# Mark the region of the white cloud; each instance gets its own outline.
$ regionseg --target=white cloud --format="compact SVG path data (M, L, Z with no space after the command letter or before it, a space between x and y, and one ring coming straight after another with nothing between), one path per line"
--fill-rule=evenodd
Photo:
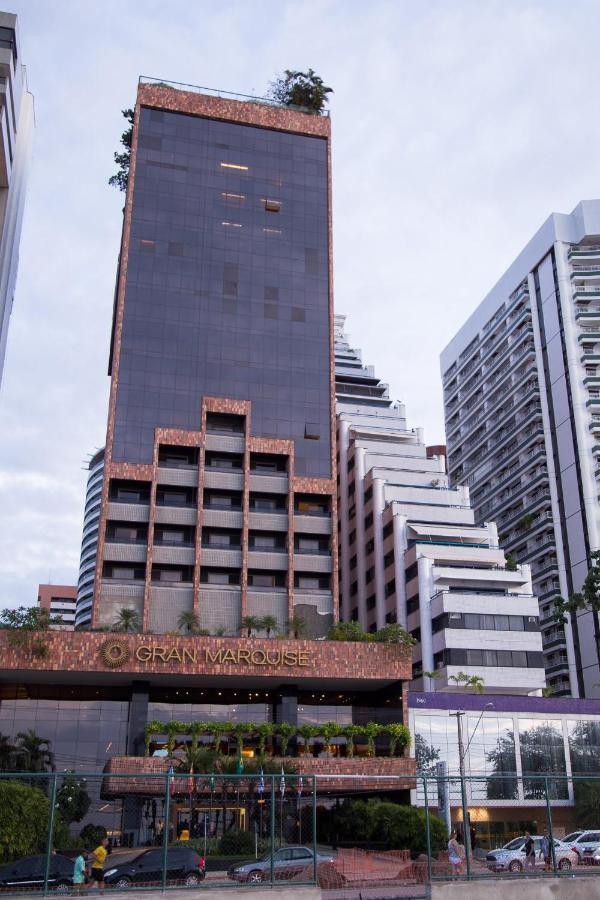
M410 426L423 425L431 444L444 438L437 356L444 345L551 211L570 211L581 198L597 196L600 124L592 103L600 25L593 0L488 2L316 0L216 4L183 0L107 0L103 2L17 0L11 6L20 16L22 51L36 105L36 147L22 240L20 271L0 404L0 605L32 601L38 580L72 581L76 578L85 483L82 461L104 441L108 387L106 370L123 197L105 185L123 126L120 109L133 103L139 73L259 95L277 71L311 65L333 86L335 295L337 310L349 313L348 326L365 357L406 404Z

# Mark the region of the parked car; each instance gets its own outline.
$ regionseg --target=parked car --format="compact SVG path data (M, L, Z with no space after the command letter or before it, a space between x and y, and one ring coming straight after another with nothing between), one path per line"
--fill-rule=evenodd
M505 871L520 872L525 868L525 836L514 839L501 848L489 852L486 857L487 868L495 872ZM567 870L578 864L579 857L575 851L567 844L554 838L554 850L557 867L561 870ZM535 851L535 868L543 868L545 864L541 851L542 836L533 836Z
M0 889L4 890L16 887L26 890L43 890L47 860L47 856L45 854L26 857L0 867ZM72 880L74 867L74 861L61 854L52 854L50 858L50 866L48 882L48 887L53 891L60 893L67 893L73 884Z
M301 873L303 869L314 865L314 855L312 849L304 846L290 846L277 850L273 855L273 874L275 880L289 880ZM271 879L271 854L260 859L234 865L228 871L228 878L241 882L256 883ZM333 856L317 852L316 857L317 865L333 861Z
M108 886L124 889L132 885L158 883L162 882L163 862L163 850L158 848L145 851L125 863L109 868L105 872L105 882ZM167 852L167 881L171 884L179 884L190 887L199 885L205 878L205 860L193 850L185 848L169 848Z
M594 858L594 853L600 849L600 830L586 830L572 833L563 838L563 842L571 847L571 849L577 853L580 862L597 862Z

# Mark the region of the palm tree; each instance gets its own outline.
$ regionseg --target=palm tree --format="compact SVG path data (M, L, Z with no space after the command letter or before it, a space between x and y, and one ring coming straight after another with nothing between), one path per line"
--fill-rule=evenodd
M302 617L298 615L294 615L288 622L288 630L292 633L294 638L297 639L301 637L305 633L306 629L306 620Z
M178 622L178 628L183 631L187 632L189 634L193 634L198 632L200 627L199 616L192 610L184 611L179 615Z
M39 737L33 729L30 729L26 732L19 732L16 737L18 742L15 747L16 754L19 762L19 766L23 771L32 772L44 772L49 770L54 771L54 755L50 749L50 741Z
M116 619L113 623L113 629L116 631L128 633L134 633L139 631L139 619L137 611L131 608L121 608Z
M247 615L242 619L241 623L241 627L247 630L247 637L250 638L253 630L258 630L261 626L261 619L255 616Z
M13 767L15 752L15 748L9 737L0 733L0 771L10 771Z
M272 615L265 615L260 621L260 625L259 627L267 633L267 637L270 637L271 631L277 627L278 621L276 617Z

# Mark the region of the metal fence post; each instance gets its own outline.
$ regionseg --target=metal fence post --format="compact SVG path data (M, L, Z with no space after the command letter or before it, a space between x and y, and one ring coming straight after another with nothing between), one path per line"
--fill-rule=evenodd
M162 871L161 888L163 892L166 890L167 884L168 844L169 842L170 818L170 806L171 784L175 784L174 780L175 776L167 774L166 779L166 792L164 806L163 848Z
M552 817L548 786L548 778L544 777L545 794L547 811L548 833L550 841L551 853L554 873L556 874L557 871L556 858L553 835Z
M275 793L275 775L271 775L271 801L270 842L271 846L270 863L270 877L272 886L274 882L274 873L275 831L275 812L276 808Z
M463 820L463 837L466 861L466 873L469 879L471 875L471 864L470 841L470 834L469 829L470 825L466 792L465 780L466 776L462 775L460 776L461 786L461 796Z
M57 781L58 775L54 773L52 779L52 784L50 794L50 800L46 855L43 892L46 894L48 890L48 885L50 873L53 840L53 836L55 816L57 785Z
M315 885L317 882L317 805L317 776L314 774L313 779L312 816L313 844L313 878Z
M423 775L424 799L425 818L426 826L427 854L427 860L428 882L430 883L432 879L431 841L430 826L430 818L427 788L427 776Z

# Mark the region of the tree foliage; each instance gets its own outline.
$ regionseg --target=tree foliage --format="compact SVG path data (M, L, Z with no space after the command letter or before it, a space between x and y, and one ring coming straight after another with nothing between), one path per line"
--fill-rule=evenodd
M62 624L62 617L51 615L49 610L39 607L26 607L22 606L15 609L4 609L0 614L0 628L8 630L8 641L10 645L29 653L32 657L42 659L48 656L48 648L45 637L51 626Z
M104 826L88 823L80 832L80 836L85 848L91 851L95 849L100 844L101 840L107 836L107 832Z
M61 788L57 791L56 800L56 807L60 813L64 822L78 822L82 820L89 810L91 803L91 799L86 789L86 783L84 779L77 778L74 774L67 774L64 779Z
M574 781L575 819L579 828L588 829L596 828L598 821L600 821L600 783L595 781Z
M340 621L332 625L327 636L329 640L360 642L398 643L407 646L412 646L415 642L414 638L400 625L395 623L387 625L375 632L366 632L358 621L350 621L344 622Z
M570 615L582 611L600 613L600 551L593 551L591 555L592 563L580 592L573 593L568 600L559 596L554 599L554 617L557 624L562 625L567 623Z
M275 101L284 105L297 107L317 113L321 113L329 99L327 95L333 93L333 89L325 85L322 79L310 67L306 72L291 70L285 70L283 74L278 76L270 83L268 96Z
M455 675L450 675L449 680L455 681L457 687L463 685L467 691L478 694L485 694L485 683L483 677L475 675L469 675L461 671Z
M50 807L49 800L40 789L16 781L1 780L0 785L0 864L9 862L19 857L46 852L47 835ZM66 837L66 830L61 818L57 815L53 836L53 846L61 845Z
M123 608L120 609L117 617L112 626L114 631L128 633L134 633L139 631L140 626L138 613L134 608Z
M122 191L126 191L128 182L133 134L134 114L134 109L123 109L122 114L129 124L129 127L122 133L120 141L125 150L122 153L114 152L114 159L118 166L118 171L108 179L108 184Z

